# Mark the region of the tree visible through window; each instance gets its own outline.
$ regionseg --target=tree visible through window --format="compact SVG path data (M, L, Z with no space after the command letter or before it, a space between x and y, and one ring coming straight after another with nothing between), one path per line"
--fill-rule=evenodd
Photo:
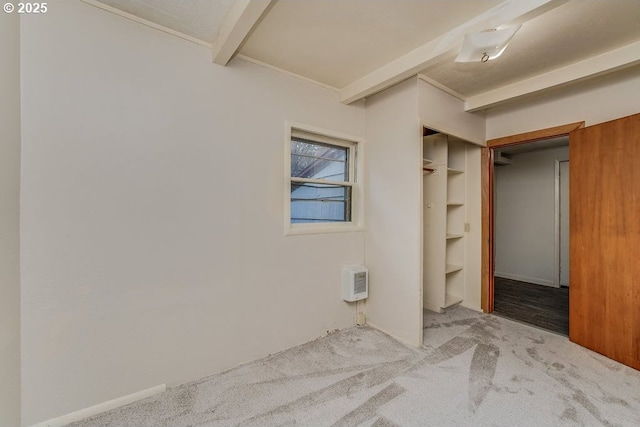
M299 223L317 223L350 222L352 214L352 194L354 181L353 166L353 158L355 154L355 144L344 141L327 142L327 138L292 131L291 146L291 187L290 191L291 215L290 220L292 224Z

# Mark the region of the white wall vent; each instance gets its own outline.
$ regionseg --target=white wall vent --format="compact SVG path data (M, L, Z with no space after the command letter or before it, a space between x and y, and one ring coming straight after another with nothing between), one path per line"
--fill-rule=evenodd
M358 265L354 265L352 266L345 266L342 270L342 296L344 301L352 302L364 299L368 297L368 271L365 267Z

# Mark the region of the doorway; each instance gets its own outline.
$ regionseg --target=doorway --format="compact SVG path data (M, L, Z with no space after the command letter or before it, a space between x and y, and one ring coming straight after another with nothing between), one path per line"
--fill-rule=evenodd
M495 177L494 160L496 155L494 151L529 143L567 136L570 132L584 127L584 121L560 126L487 141L487 147L482 149L482 251L481 304L483 311L490 313L494 312L495 283L494 279L495 263L495 242L494 235L495 231L494 204L494 183Z
M569 297L567 288L560 288L560 268L562 264L569 264L561 259L562 249L567 240L561 233L566 227L562 228L561 213L568 208L568 180L561 173L566 166L569 154L568 136L561 136L494 150L494 239L494 257L495 261L494 282L494 313L505 317L564 335L569 335ZM566 180L566 189L561 185Z

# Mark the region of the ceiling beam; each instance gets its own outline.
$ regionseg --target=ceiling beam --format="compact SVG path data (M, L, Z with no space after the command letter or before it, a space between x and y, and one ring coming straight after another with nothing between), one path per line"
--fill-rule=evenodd
M340 101L348 104L378 92L416 74L420 71L441 61L453 56L461 46L465 33L485 30L495 28L501 25L516 24L521 24L564 3L569 0L507 0L460 25L439 37L386 64L344 87L340 92Z
M226 66L273 0L237 0L230 9L222 25L219 33L213 44L213 62L220 65Z
M467 98L464 111L471 112L482 110L500 105L504 103L533 96L574 83L640 64L640 41L619 48L569 65L546 73L540 74L530 78Z

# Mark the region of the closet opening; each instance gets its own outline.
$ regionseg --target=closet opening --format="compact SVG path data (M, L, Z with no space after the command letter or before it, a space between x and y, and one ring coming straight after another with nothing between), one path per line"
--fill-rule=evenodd
M423 308L435 312L440 312L445 309L458 305L480 311L480 274L481 216L480 181L481 147L458 137L431 128L423 127L423 154L422 162L423 184L422 208L423 218Z

